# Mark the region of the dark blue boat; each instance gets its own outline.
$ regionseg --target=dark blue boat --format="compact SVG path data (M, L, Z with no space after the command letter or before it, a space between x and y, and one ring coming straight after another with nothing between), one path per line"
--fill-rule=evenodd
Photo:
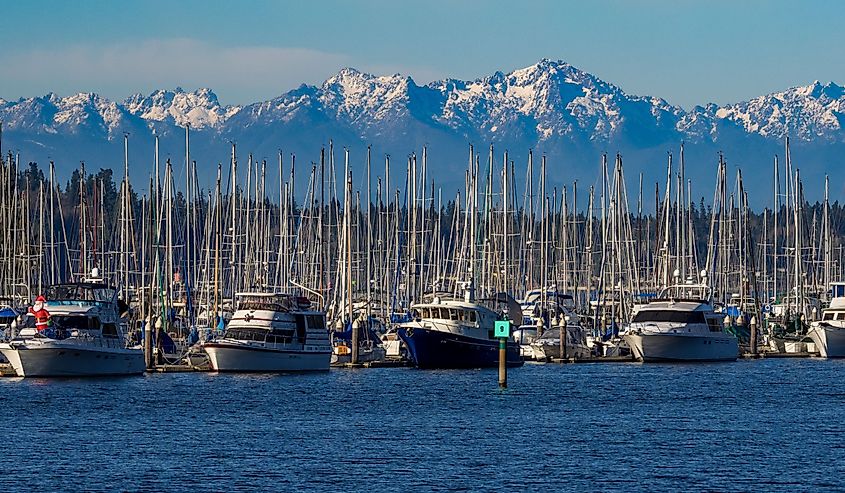
M408 348L408 352L416 367L423 369L449 369L497 367L499 358L499 341L478 339L441 331L416 327L400 327L397 332ZM522 366L523 362L520 357L518 344L508 340L506 354L507 366L512 367Z
M493 336L494 323L500 318L497 313L479 304L463 301L437 301L433 303L415 305L412 310L412 320L401 324L396 333L406 345L410 356L416 367L426 369L448 369L497 367L499 356L499 340ZM506 348L506 359L508 367L522 366L518 344L509 338Z

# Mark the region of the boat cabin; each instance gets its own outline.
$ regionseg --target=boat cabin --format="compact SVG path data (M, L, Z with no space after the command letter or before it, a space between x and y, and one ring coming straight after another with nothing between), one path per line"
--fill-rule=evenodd
M685 284L678 284L667 286L659 291L658 296L651 301L671 300L678 301L682 300L691 301L697 301L709 303L712 297L712 289L706 284L688 282Z
M308 310L311 306L311 302L307 298L283 293L236 293L236 310L263 310L277 312L287 312L303 310Z
M304 344L308 338L308 332L327 333L325 314L310 309L311 302L306 298L278 293L236 293L237 310L231 319L223 337L229 339L262 344L286 346L292 344ZM271 312L270 314L255 312Z
M47 301L47 306L76 305L80 305L91 304L95 305L110 304L116 302L117 291L102 283L82 282L84 283L73 283L52 285L47 288L44 296Z
M478 319L477 311L469 308L461 307L450 307L439 305L418 305L412 308L412 314L415 319L448 320L466 323L476 323Z

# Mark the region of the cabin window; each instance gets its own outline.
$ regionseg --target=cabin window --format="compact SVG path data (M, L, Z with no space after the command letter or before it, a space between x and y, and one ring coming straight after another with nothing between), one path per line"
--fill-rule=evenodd
M251 329L230 329L226 331L225 337L236 340L265 342L267 336L267 331L262 329L255 330Z
M823 320L834 320L835 318L833 313L824 313L823 316Z
M689 312L675 311L667 311L646 310L638 312L631 321L635 323L650 322L692 323L705 323L704 312L698 311Z
M286 329L284 330L275 330L268 335L267 340L268 343L282 344L286 345L291 343L293 339L294 331L292 330Z
M107 323L109 324L104 324L102 328L102 335L105 337L116 337L118 336L117 329L115 324Z
M68 331L77 330L86 330L91 329L95 330L100 329L100 323L98 318L91 318L81 315L58 315L51 318L53 322L57 327Z
M476 312L471 310L468 310L467 313L467 321L472 322L476 322Z
M321 330L326 330L325 319L322 315L308 315L307 318L308 327L312 329Z

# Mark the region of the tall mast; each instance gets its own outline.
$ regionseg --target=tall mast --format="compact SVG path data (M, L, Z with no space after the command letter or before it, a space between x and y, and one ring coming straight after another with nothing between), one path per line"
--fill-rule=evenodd
M367 181L366 220L367 226L366 230L367 234L366 243L366 269L367 275L365 279L367 287L367 321L368 325L372 312L372 284L370 281L373 271L372 266L372 230L371 211L372 207L371 186L371 146L367 145Z
M823 221L824 249L824 279L822 288L826 291L831 282L832 242L830 227L829 193L829 177L825 174L824 204Z
M186 123L185 128L185 175L186 179L185 188L185 202L186 206L185 211L185 237L184 241L185 247L185 270L183 278L183 282L186 296L186 307L189 323L193 325L193 303L191 289L192 278L191 273L193 263L192 252L193 233L195 227L192 223L191 219L192 213L192 198L190 164L190 140L189 135L190 123Z
M121 259L121 269L119 274L121 279L120 286L121 289L128 289L129 273L129 238L128 231L130 227L129 218L128 214L130 209L129 184L128 147L128 133L124 133L124 177L121 189L123 202L121 206L121 210L122 220L120 225L121 237L120 251Z
M502 176L503 218L502 226L503 236L503 243L502 256L503 264L499 274L502 280L501 286L504 292L510 292L509 286L510 280L508 270L509 263L508 258L509 253L508 248L508 212L508 172L507 168L508 160L508 151L505 150L503 161Z
M81 240L80 265L80 276L83 277L87 275L88 270L88 253L87 222L85 200L86 196L85 191L85 166L83 161L80 165L81 169L79 186L80 222L81 226L80 230Z
M215 196L215 256L214 279L214 314L215 328L219 323L218 318L220 311L220 287L221 261L220 256L221 244L221 240L223 236L222 227L222 194L221 185L222 165L218 163Z
M238 276L239 272L237 268L238 257L237 238L238 233L237 228L238 221L237 214L237 171L236 144L232 142L231 161L231 177L232 185L230 201L231 205L231 276L230 285L231 293L232 307L235 308L235 295L238 290Z
M348 149L345 149L345 163L347 182L345 207L346 211L346 286L347 294L348 314L351 332L351 363L355 365L358 361L358 329L354 326L353 321L354 314L353 307L352 270L352 176L348 159L349 153Z
M53 161L50 161L50 244L50 256L51 260L50 265L50 284L56 284L56 264L57 262L55 248L55 217L54 213L55 197L55 166Z
M778 249L778 217L780 205L779 202L779 193L780 189L779 182L779 167L777 154L774 158L773 196L774 203L773 206L773 224L772 228L773 254L772 252L773 262L772 270L773 278L773 286L771 295L776 298L778 294L778 280L779 276L778 267L778 258L779 254Z

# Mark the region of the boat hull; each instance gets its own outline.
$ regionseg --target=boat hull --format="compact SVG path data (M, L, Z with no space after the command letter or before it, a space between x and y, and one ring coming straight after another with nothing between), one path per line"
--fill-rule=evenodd
M499 340L485 340L467 337L457 334L417 327L409 328L402 327L397 330L400 338L405 342L410 357L417 368L426 369L452 369L497 367L499 359ZM512 367L523 366L523 361L520 356L519 346L515 342L507 341L506 358L507 366Z
M380 346L378 346L371 348L361 348L359 351L357 363L368 363L382 361L385 359L387 354L385 348ZM331 359L331 364L342 365L351 363L351 352L340 354L333 353Z
M330 366L331 351L309 351L281 350L253 347L246 347L221 343L206 343L203 348L209 356L209 360L212 370L220 372L291 372L328 371Z
M622 336L633 352L635 359L646 362L675 361L701 362L712 361L733 361L737 359L739 351L737 339L726 334L711 336L676 334L629 334Z
M143 351L131 349L105 348L61 347L16 348L5 344L0 346L0 351L9 361L18 376L25 377L72 377L95 376L117 376L142 374L145 370Z
M539 360L547 360L561 359L561 349L559 344L540 344L535 341L531 346L534 352L535 358ZM586 345L568 345L565 349L567 358L580 359L589 359L591 356L591 351Z
M830 326L824 326L814 325L808 332L808 336L812 339L822 358L845 358L845 328Z

